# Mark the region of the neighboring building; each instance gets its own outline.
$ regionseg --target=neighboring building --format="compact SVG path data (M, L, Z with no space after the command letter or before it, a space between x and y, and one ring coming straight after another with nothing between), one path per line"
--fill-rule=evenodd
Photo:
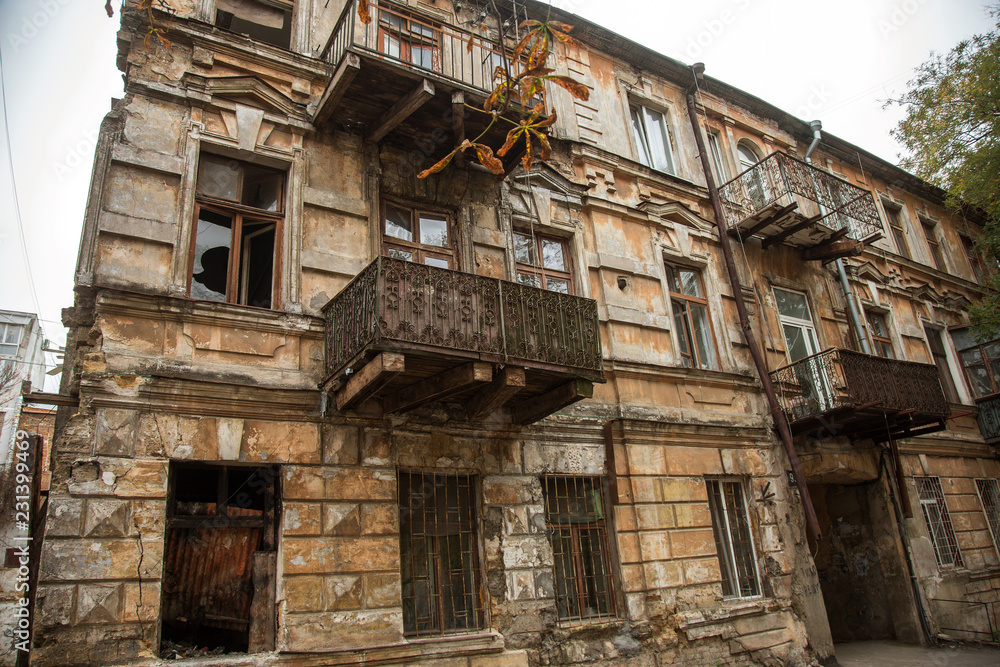
M981 297L985 266L972 251L982 220L956 217L943 207L943 192L842 140L826 135L806 164L810 125L730 86L673 61L568 14L531 1L516 10L574 23L579 46L558 44L558 69L590 87L588 103L551 90L553 156L526 174L507 156L508 177L495 177L464 159L423 181L415 174L485 127L481 115L463 109L487 96L497 56L487 41L466 31L484 16L476 2L377 2L370 25L359 22L355 3L270 0L190 0L154 18L169 30L170 50L146 40L145 15L128 2L119 44L127 91L103 122L81 244L62 392L80 403L59 413L34 630L34 664L143 664L217 649L260 654L226 664L548 665L569 663L803 665L834 656L834 640L893 637L909 642L991 628L979 602L997 601L1000 588L1000 460L975 419L999 385L994 346L972 346L967 307ZM748 348L747 333L757 339L792 431L803 475L794 480ZM851 335L853 317L832 259L842 259L861 328ZM709 187L689 109L694 108L718 191ZM805 526L806 484L823 536L811 544ZM739 285L731 289L722 243L732 244ZM738 300L749 303L748 332L740 327ZM713 200L728 233L719 238Z
M44 341L42 329L36 315L23 312L0 310L0 416L2 423L0 434L0 464L5 464L12 443L21 405L22 383L27 380L36 389L43 389L45 376Z

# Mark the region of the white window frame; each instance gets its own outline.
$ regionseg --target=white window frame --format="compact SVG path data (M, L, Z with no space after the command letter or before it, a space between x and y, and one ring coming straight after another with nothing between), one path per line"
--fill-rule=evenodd
M646 106L638 102L629 100L629 123L634 144L637 161L654 170L676 175L668 111ZM664 144L663 148L666 159L665 164L655 160L651 151L649 128L650 123L656 123L660 125ZM637 121L641 128L637 127Z
M716 173L717 185L721 185L731 180L729 173L724 160L721 145L721 138L720 133L710 128L707 133L707 138L713 163Z
M799 361L791 358L789 342L784 333L784 325L797 327L810 334L806 339L811 341L813 349L805 356L811 356L822 351L819 341L809 298L806 292L783 287L771 286L774 292L781 291L801 295L804 299L811 319L806 320L782 314L777 302L777 297L775 293L775 307L782 330L783 339L786 347L786 353L790 362Z
M763 593L756 541L754 535L754 525L751 519L746 480L738 477L706 477L706 490L709 496L709 507L713 525L713 534L718 542L720 535L724 540L727 554L717 553L720 563L720 572L723 576L723 584L725 584L725 569L730 567L730 576L736 579L729 584L736 593L724 594L724 599L749 599L761 597ZM752 565L752 583L756 589L756 593L742 594L738 564L736 560L736 552L731 529L730 513L735 510L742 513L747 525L748 543L744 545L749 551L749 560ZM735 484L740 490L742 508L731 508L727 505L723 484ZM712 511L712 491L710 487L712 483L720 485L719 519L722 525L716 526L716 513ZM728 565L723 563L724 558L728 560Z

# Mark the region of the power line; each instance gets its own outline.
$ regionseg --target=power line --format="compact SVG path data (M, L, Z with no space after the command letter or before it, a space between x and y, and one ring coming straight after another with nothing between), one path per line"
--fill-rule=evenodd
M41 313L40 304L38 300L28 254L20 211L12 154L13 150L10 137L8 112L6 104L6 98L5 79L3 75L3 69L2 48L0 48L0 96L4 118L4 125L13 201L14 205L15 218L19 232L20 244L24 257L26 272L31 295L37 313Z

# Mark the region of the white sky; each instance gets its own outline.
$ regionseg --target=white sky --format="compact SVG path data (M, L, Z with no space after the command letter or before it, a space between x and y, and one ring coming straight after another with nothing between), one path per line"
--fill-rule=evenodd
M822 119L824 129L893 162L899 149L887 134L901 116L897 109L882 110L882 100L902 93L913 69L933 51L944 53L960 40L992 28L982 0L707 0L552 0L553 4L580 15L615 32L686 63L705 62L707 74L741 88L805 120ZM0 0L0 40L11 146L0 131L0 308L40 313L47 337L60 346L66 343L59 312L72 304L72 283L98 128L112 98L122 96L122 80L115 66L117 18L107 19L101 0ZM38 302L33 297L15 215L7 155L11 149L25 243Z

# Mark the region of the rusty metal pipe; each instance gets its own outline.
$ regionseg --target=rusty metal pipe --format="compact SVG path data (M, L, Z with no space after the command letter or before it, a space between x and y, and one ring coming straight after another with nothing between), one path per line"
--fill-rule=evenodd
M751 327L726 229L723 208L710 166L704 138L698 119L694 94L695 83L687 92L687 106L713 208L730 284L737 307L741 328L766 396L771 414L789 459L802 500L808 534L817 543L821 536L819 524L798 456L796 452L785 415L778 402L765 361Z

